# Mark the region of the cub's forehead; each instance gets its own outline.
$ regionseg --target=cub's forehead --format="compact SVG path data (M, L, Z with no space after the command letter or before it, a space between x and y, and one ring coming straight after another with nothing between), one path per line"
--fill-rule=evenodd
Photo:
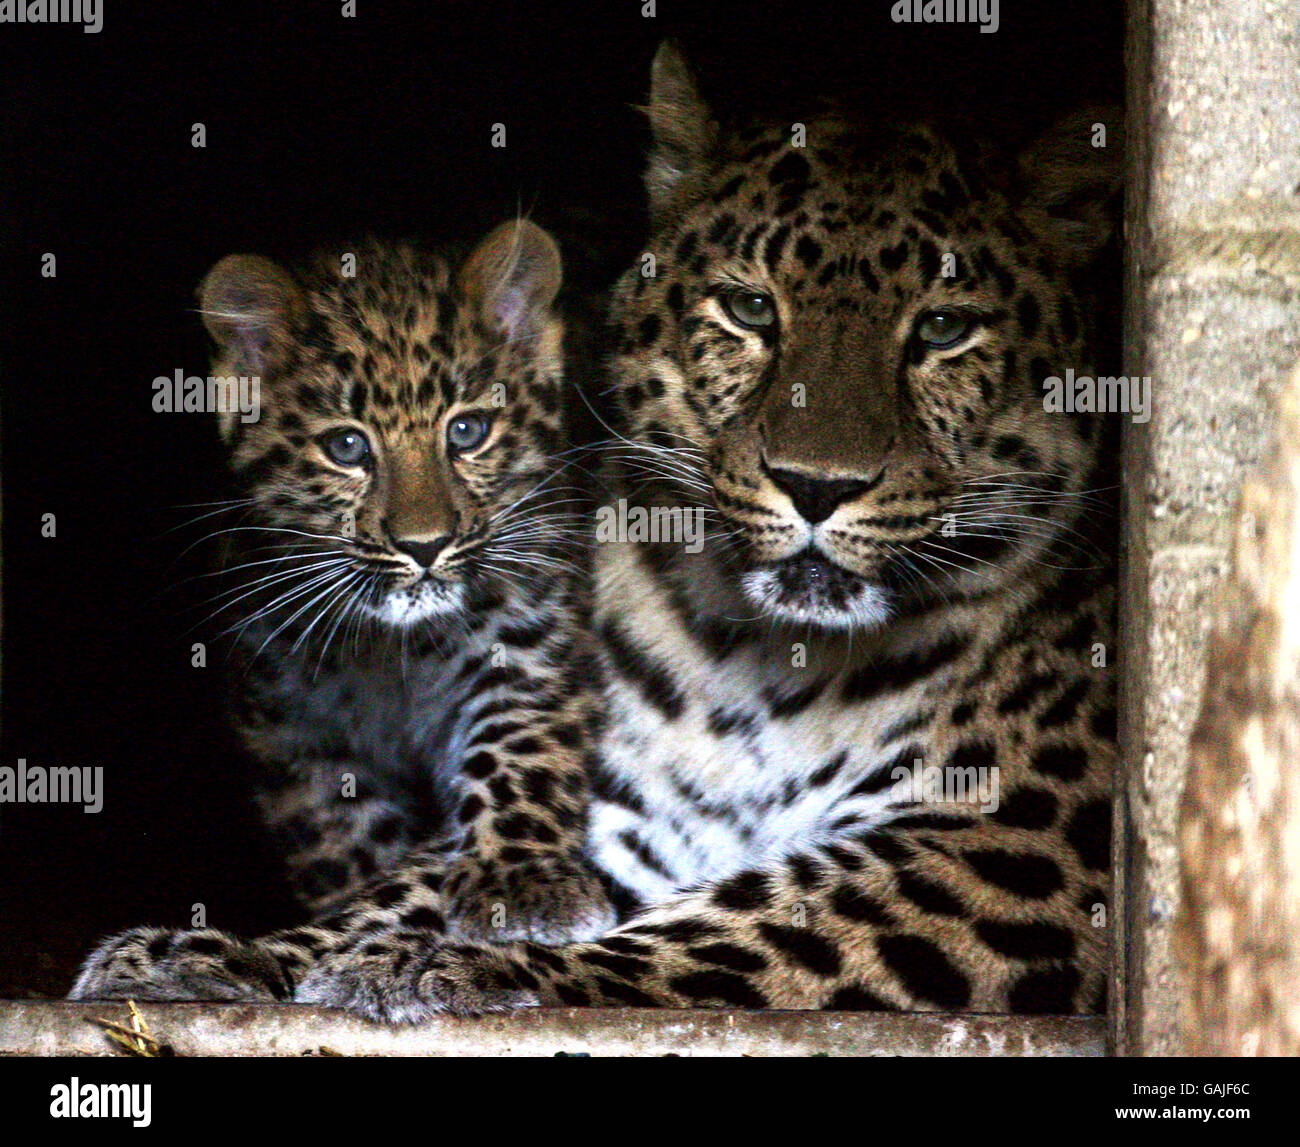
M447 354L453 349L461 322L454 276L445 259L408 248L391 250L364 248L319 258L313 266L307 284L307 303L321 334L335 342L361 345L395 353L407 345L430 343Z
M380 424L400 417L405 423L434 422L452 403L471 400L491 384L497 367L496 340L482 324L456 286L454 269L441 258L411 249L361 250L319 258L305 284L307 311L302 328L298 376L292 397L299 406L319 414L370 420Z

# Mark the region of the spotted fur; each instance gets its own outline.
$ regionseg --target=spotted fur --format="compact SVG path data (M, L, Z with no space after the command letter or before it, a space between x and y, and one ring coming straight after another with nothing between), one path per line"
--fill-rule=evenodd
M232 544L220 617L238 632L232 679L239 731L258 767L260 806L282 847L299 898L319 914L406 856L416 843L435 847L450 867L437 920L454 934L559 940L597 935L613 921L604 891L580 858L587 802L586 762L594 721L587 567L576 524L581 497L564 454L562 325L550 309L561 277L558 250L543 230L524 222L499 227L462 263L407 247L372 244L354 252L355 275L337 258L323 258L297 279L266 259L234 255L215 266L201 288L201 311L219 347L215 375L260 375L262 406L256 422L223 412L222 430L242 493L225 536ZM78 984L82 994L100 993L101 952Z
M1077 1012L1100 1008L1106 980L1109 805L1114 759L1111 521L1103 514L1101 420L1046 412L1041 384L1048 375L1091 369L1093 307L1080 276L1105 241L1114 152L1094 150L1086 122L1068 122L1015 163L954 145L935 130L830 119L809 123L804 147L783 128L723 133L673 48L656 58L650 107L653 276L638 263L616 290L612 379L621 407L618 441L608 451L611 496L638 506L700 510L709 526L704 548L634 540L597 545L593 626L607 680L585 853L603 874L626 921L603 937L561 945L464 943L428 921L446 897L442 858L425 850L347 903L342 915L252 946L264 975L238 977L240 998L287 999L345 1007L391 1022L542 1004ZM997 805L902 785L915 766L939 766L950 780L996 769ZM121 959L171 942L141 932Z

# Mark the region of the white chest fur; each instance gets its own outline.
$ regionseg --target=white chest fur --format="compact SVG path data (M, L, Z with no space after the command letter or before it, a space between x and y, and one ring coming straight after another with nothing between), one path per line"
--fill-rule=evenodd
M768 633L720 658L706 650L684 627L665 590L641 568L608 557L604 565L605 591L619 586L618 630L659 676L657 689L647 688L644 676L612 656L606 732L600 749L606 784L593 810L590 848L597 864L638 895L649 900L829 841L850 821L857 832L890 819L897 799L880 777L925 756L924 730L908 729L904 721L925 705L920 694L942 684L943 672L923 676L909 686L854 700L850 681L878 660L897 655L898 634L875 642L813 641L804 633Z

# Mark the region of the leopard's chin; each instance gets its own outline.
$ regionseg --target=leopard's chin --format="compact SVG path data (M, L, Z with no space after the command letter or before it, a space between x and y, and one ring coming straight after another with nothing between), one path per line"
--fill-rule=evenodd
M822 557L802 555L742 573L740 580L741 589L750 602L774 619L836 630L864 630L877 628L889 620L893 612L889 593L878 584L850 572Z
M393 589L374 602L365 604L365 611L382 624L398 629L405 629L433 619L452 616L464 612L467 606L467 595L464 585L431 578L424 578L413 583Z

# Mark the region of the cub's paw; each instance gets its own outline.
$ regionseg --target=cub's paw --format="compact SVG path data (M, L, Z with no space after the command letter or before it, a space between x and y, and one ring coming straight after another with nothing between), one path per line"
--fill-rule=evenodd
M133 999L155 1001L240 1001L273 1002L288 1000L294 987L278 962L262 949L214 930L186 931L141 927L119 934L100 945L86 960L67 998L75 1000Z
M614 927L617 917L599 880L581 860L561 855L540 854L508 865L495 858L463 857L451 866L443 883L449 936L471 942L497 944L526 940L552 946L598 938Z
M511 1011L553 1002L537 979L510 956L506 949L456 945L435 948L428 937L415 933L398 933L366 942L362 952L338 952L325 957L302 979L293 1002L350 1010L374 1021L392 1024L414 1024L441 1014L468 1016Z

